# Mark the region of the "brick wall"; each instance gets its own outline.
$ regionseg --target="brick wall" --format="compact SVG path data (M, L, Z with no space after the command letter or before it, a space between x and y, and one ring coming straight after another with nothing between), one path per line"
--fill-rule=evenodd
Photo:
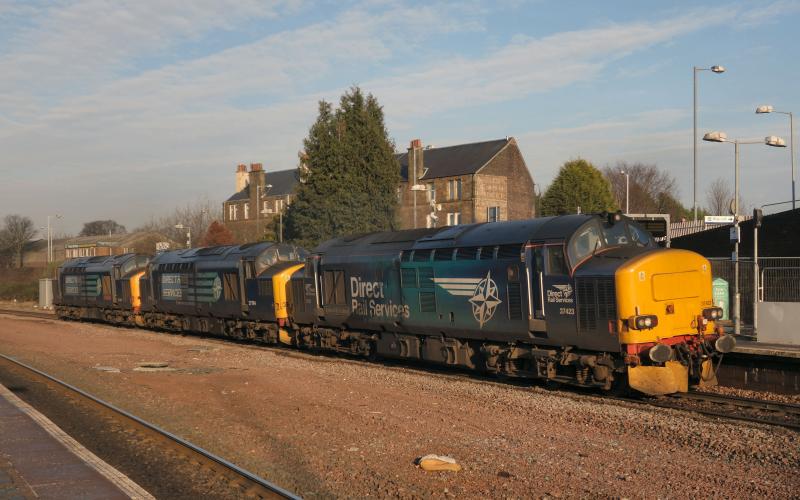
M509 220L508 199L508 185L507 178L503 176L493 175L475 174L475 218L474 222L488 222L488 217L489 207L498 207L499 211L499 220Z
M534 217L534 190L533 181L516 141L512 139L507 147L500 151L477 175L481 177L488 176L505 177L506 182L507 217L502 220L515 220L528 219Z

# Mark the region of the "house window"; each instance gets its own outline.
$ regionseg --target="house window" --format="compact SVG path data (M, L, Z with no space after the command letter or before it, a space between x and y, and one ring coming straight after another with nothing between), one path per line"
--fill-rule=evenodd
M244 210L244 218L245 220L249 218L249 203L243 206Z
M500 207L494 206L496 207L488 207L487 212L487 221L490 222L496 222L501 219L500 218Z
M462 178L452 179L448 181L448 200L462 200Z
M435 185L433 182L429 183L428 182L427 198L429 202L435 202L436 200L436 194Z
M262 214L266 214L271 212L270 211L268 207L268 201L263 201L262 203L263 205L261 211Z
M275 212L278 213L283 210L283 199L276 199L275 202Z
M227 206L229 210L228 216L228 220L232 220L230 221L236 220L236 205L232 204L231 204Z
M451 212L447 214L447 225L450 226L459 225L461 220L460 216L460 212Z

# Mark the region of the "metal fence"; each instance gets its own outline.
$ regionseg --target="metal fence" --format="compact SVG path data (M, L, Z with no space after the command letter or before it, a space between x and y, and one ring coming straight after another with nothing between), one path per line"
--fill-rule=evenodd
M760 301L777 302L800 302L800 257L769 257L758 259L758 267L756 268L752 259L739 259L739 285L741 322L743 330L752 330L753 320L754 300L757 296ZM730 259L711 258L712 277L725 279L729 285L729 299L730 309L729 318L733 315L736 290L735 279L736 262ZM754 290L756 281L758 282L758 291ZM758 278L754 275L758 271Z

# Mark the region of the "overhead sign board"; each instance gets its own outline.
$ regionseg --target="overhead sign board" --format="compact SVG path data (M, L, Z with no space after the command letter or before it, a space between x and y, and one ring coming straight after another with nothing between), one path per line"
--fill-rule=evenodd
M705 216L704 219L705 224L731 224L734 222L734 218L733 214L728 216Z

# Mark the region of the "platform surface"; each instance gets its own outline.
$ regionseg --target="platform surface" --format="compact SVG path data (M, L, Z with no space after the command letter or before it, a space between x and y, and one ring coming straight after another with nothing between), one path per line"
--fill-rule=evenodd
M736 346L734 350L735 353L788 358L800 358L800 346L761 342L750 340L746 340L739 338Z
M26 499L30 498L61 499L79 498L84 499L148 499L153 497L125 476L87 450L40 413L21 400L4 386L0 385L0 498Z

